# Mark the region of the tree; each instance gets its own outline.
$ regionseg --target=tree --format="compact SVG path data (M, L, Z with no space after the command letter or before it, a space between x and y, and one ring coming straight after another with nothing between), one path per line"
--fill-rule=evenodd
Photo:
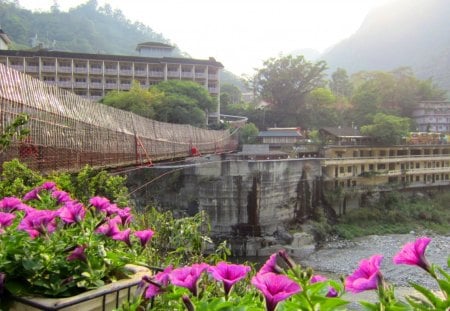
M232 104L237 104L241 102L241 98L242 94L241 90L233 84L227 84L229 83L221 85L220 103L225 106Z
M301 114L305 112L305 99L306 95L317 87L321 87L325 85L325 76L326 64L323 60L314 64L305 60L303 56L294 57L290 55L276 59L272 58L264 62L264 68L259 69L254 80L254 85L256 93L263 99L273 104L275 108L281 115L280 121L286 125L296 126L299 122L304 121Z
M332 72L330 83L329 81L331 91L336 97L340 96L350 98L352 93L352 85L345 69L339 68L333 73Z
M316 128L327 126L337 125L337 114L336 108L334 104L336 103L336 98L333 94L330 89L324 88L316 88L309 93L306 99L306 109L308 117L308 124L313 127Z
M372 124L361 127L361 134L371 136L381 143L387 145L400 144L402 137L405 137L408 133L410 129L411 120L409 118L405 118L381 113L378 113L374 116Z
M155 119L164 122L182 124L190 124L199 127L203 127L206 123L206 118L205 114L202 109L200 109L195 100L184 95L178 94L168 94L170 95L165 95L163 100L153 105L155 113Z
M140 84L136 82L133 82L130 91L114 91L108 92L101 102L106 105L116 108L132 112L144 117L149 118L154 118L155 116L154 105L157 103L162 102L164 94L156 90L152 90L151 92L141 88Z
M193 81L177 80L168 80L159 83L151 87L163 92L166 96L174 94L178 95L182 95L193 100L196 106L205 111L214 111L216 107L215 103L211 96L206 89L199 84Z
M240 129L240 133L239 140L240 144L252 144L256 142L257 134L258 136L259 131L255 124L251 123L247 123Z

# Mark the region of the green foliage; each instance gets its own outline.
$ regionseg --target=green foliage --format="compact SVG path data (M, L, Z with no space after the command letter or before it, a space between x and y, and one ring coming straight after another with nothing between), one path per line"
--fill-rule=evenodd
M0 1L0 15L1 25L3 29L14 43L12 47L30 49L30 38L38 37L36 44L42 43L44 47L65 51L73 51L89 53L100 53L126 55L138 55L135 49L137 43L150 41L169 42L161 34L155 32L147 26L139 22L132 22L125 17L122 11L118 9L113 10L109 4L99 7L97 1L90 0L65 12L51 8L47 11L32 12L22 8L13 1ZM176 54L181 55L178 49Z
M151 227L155 232L155 238L152 244L154 252L151 256L150 261L161 268L170 264L179 265L202 261L206 245L212 243L208 235L210 230L207 215L204 211L191 217L175 218L171 211L159 211L154 207L148 206L146 210L140 213L137 220L140 227Z
M351 210L339 218L339 223L333 226L333 231L343 238L350 239L355 237L376 234L380 235L383 234L406 233L413 231L420 231L426 229L430 229L443 234L450 232L450 212L447 206L449 194L445 193L439 193L431 198L426 198L408 197L402 193L391 192L380 199L376 205Z
M39 184L43 181L43 177L39 174L30 169L25 165L19 161L19 160L15 159L8 162L3 162L2 168L2 172L0 180L0 197L14 196L21 197L26 193L32 188Z
M19 141L23 139L29 134L29 129L22 127L27 124L29 119L28 115L24 114L20 114L9 124L5 126L0 136L0 153L7 149L15 137Z
M393 115L388 115L381 113L377 113L373 119L373 124L368 125L361 127L361 133L364 135L371 136L376 139L376 141L386 145L400 144L402 137L406 137L410 129L411 120L407 118L398 117Z
M155 116L153 105L158 102L162 102L163 94L155 90L155 91L150 92L146 90L142 89L138 82L134 81L130 90L125 92L126 91L112 91L107 93L107 95L100 101L104 104L116 108L132 112L138 115L148 118L154 118Z
M259 132L259 131L255 124L251 123L247 123L240 129L240 133L239 140L240 144L252 144L256 142L257 136Z
M87 165L76 174L71 175L67 173L57 174L51 177L61 189L70 192L82 202L87 204L90 198L94 196L102 196L108 198L119 206L124 207L129 205L129 197L128 190L125 185L126 181L126 177L116 175L112 175L105 171L98 171Z
M324 88L316 88L309 93L306 98L306 111L308 114L308 124L313 125L317 128L338 125L337 110L335 106L336 98L333 94L330 89Z
M198 107L194 99L192 99L184 95L176 94L166 94L162 102L156 103L153 107L155 111L155 119L159 121L171 123L184 124L190 124L197 127L203 127L206 123L206 114L202 109Z
M304 127L312 126L311 124L307 124L303 118L306 110L305 101L306 97L312 90L325 85L325 78L326 63L322 61L315 63L311 63L305 60L303 56L294 57L290 55L277 58L272 58L265 61L262 68L258 70L257 74L253 79L256 92L263 99L274 104L274 110L278 112L276 123L281 126L297 126L301 123Z
M232 84L225 83L221 86L220 101L221 105L226 106L232 104L239 104L241 101L242 92L239 88Z

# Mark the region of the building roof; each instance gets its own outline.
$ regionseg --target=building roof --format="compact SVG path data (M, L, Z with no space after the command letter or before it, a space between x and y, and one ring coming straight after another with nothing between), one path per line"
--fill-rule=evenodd
M189 64L208 65L220 68L224 68L221 63L211 59L203 60L187 58L163 57L158 58L154 57L134 56L103 54L95 54L74 52L56 51L40 50L36 51L14 50L0 50L0 55L23 57L57 57L64 58L87 59L109 60L114 61L125 61L136 62L178 64Z
M301 133L300 133L296 130L270 130L266 131L260 131L258 135L258 137L299 137L299 138L303 137Z
M160 48L173 49L174 47L168 44L167 44L160 42L142 42L144 43L139 43L135 49L139 51L141 48L152 47L156 47Z
M326 128L321 128L320 131L337 137L354 138L359 138L368 137L363 135L360 132L357 128L347 127L324 127Z

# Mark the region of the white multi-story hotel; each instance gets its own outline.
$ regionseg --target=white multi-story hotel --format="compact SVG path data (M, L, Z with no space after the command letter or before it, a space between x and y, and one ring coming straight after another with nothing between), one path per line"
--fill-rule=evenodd
M103 97L109 90L129 90L133 81L137 81L142 87L146 88L161 81L172 79L189 80L197 82L206 88L219 104L220 84L220 71L224 66L213 58L205 60L177 57L172 56L173 46L160 43L148 42L139 44L137 48L140 56L133 56L79 53L43 50L28 51L20 50L0 50L0 62L8 67L32 76L49 84L56 85L61 88L66 89L86 98L97 101Z
M423 132L433 132L450 133L450 102L446 101L425 101L418 104L418 106L414 109L413 114L413 118L415 121L417 126L417 130Z

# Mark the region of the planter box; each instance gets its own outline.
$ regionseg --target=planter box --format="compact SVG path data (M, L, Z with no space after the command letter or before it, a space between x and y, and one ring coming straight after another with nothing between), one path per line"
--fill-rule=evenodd
M123 302L133 297L139 283L144 275L150 275L151 271L144 267L132 265L127 265L126 268L135 273L128 279L120 280L116 282L108 284L97 289L91 290L71 297L61 298L22 297L15 297L10 311L35 311L39 310L88 311L104 311L113 310L121 306Z

